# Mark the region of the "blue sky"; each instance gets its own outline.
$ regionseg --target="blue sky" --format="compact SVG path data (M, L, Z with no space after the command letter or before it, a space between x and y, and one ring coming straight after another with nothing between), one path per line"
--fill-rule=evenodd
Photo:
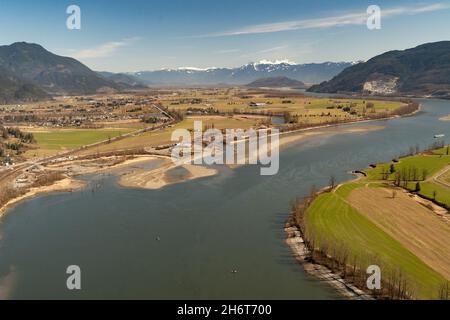
M342 0L338 1L266 0L108 0L71 0L0 0L0 44L8 44L18 41L39 43L54 53L75 57L95 70L122 71L135 71L182 67L235 67L254 61L287 59L298 63L365 60L388 50L409 48L426 42L450 40L450 0L420 1ZM372 4L380 6L382 10L382 30L368 30L363 20L367 7ZM81 30L67 30L66 25L66 8L74 3L81 8Z

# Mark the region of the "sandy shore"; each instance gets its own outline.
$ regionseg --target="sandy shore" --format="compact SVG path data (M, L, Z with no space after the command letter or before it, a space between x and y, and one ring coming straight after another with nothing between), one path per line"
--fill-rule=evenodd
M355 133L356 134L363 134L375 131L383 130L386 126L374 125L361 125L357 126L337 126L333 127L327 126L323 127L302 129L294 132L280 133L280 141L279 145L281 150L282 149L292 144L300 141L306 138L316 136L330 134L334 135L339 134Z
M0 210L0 218L12 207L20 202L25 200L36 196L41 194L53 192L72 192L84 188L85 184L84 182L72 179L73 178L66 178L56 182L51 185L47 186L30 188L27 192L20 196L12 199L5 204Z
M163 165L156 169L150 171L141 169L122 175L119 180L119 184L124 187L136 188L151 189L153 190L162 188L169 185L206 177L212 176L217 174L217 170L206 166L193 165L189 164L179 165L174 164L170 159L166 159ZM171 180L168 174L170 170L177 168L177 167L181 167L187 170L188 175L184 175L182 179L176 180Z

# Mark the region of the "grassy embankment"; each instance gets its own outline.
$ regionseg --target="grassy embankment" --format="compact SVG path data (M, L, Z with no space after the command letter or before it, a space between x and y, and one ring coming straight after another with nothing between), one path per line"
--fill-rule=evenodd
M442 148L433 154L424 154L402 158L399 163L391 163L379 165L375 168L366 171L368 177L339 186L334 192L323 193L317 197L306 211L305 220L306 237L310 238L316 250L325 251L327 255L337 258L346 254L345 264L353 264L363 271L368 265L376 264L381 266L385 282L405 286L408 295L419 299L431 299L442 298L442 288L450 276L450 254L446 239L450 238L450 225L427 208L401 192L400 187L415 190L418 182L420 187L418 193L432 199L434 193L437 202L449 203L450 189L433 181L435 177L450 164L450 158Z

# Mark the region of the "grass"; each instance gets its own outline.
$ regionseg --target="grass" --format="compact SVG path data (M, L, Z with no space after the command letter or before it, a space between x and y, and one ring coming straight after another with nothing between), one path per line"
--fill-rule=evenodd
M422 170L425 169L428 171L428 176L435 174L446 166L450 164L450 156L430 155L418 155L402 158L400 162L395 164L394 165L396 172L400 172L404 168L417 168L419 176L423 175L422 174ZM391 164L380 164L375 168L366 170L367 175L370 180L380 180L381 178L383 169L389 171ZM395 176L395 173L389 175L389 180L394 180Z
M446 205L450 208L450 190L444 186L442 186L436 183L430 182L420 182L420 187L421 189L419 193L424 196L431 199L434 199L434 190L436 193L436 198L435 200ZM412 183L407 186L410 190L414 191L416 186L416 183Z
M419 298L426 299L437 298L437 291L440 285L445 281L445 278L432 269L393 238L374 224L346 202L340 195L332 193L327 193L321 195L316 199L308 210L307 215L308 227L312 229L316 237L326 237L329 241L346 244L350 251L351 255L365 257L375 257L384 264L394 267L400 267L409 278L413 279L418 287L418 292ZM357 184L353 184L341 190L341 194L345 194L351 189L357 187ZM372 262L367 261L368 265Z
M437 149L433 151L434 154L441 155L450 155L450 146L448 146L446 147Z
M63 130L56 129L52 129L47 131L33 133L39 147L44 149L55 150L73 149L85 145L87 145L119 136L132 131L133 130L121 129L77 129L73 130L61 129Z
M128 128L119 128L117 129L51 129L39 130L32 132L37 142L37 148L28 150L25 154L25 157L29 158L38 157L46 157L54 155L61 151L71 150L83 146L106 140L112 138L134 131L134 129Z
M363 184L359 182L351 182L342 185L337 188L336 193L338 195L343 198L345 198L355 189L359 187L363 186Z

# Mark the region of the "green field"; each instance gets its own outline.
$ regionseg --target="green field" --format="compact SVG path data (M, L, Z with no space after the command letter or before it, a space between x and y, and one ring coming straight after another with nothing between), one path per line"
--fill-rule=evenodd
M40 148L48 150L61 150L72 149L86 145L92 144L98 142L119 136L134 131L131 129L76 129L72 130L68 129L62 129L60 130L53 130L38 132L32 132L35 138L39 147Z
M441 275L432 269L390 236L348 204L343 197L335 193L327 193L319 196L307 211L308 228L312 230L317 240L324 237L330 242L344 244L349 248L351 256L357 256L366 261L366 265L382 263L383 269L400 267L407 277L413 280L418 289L418 297L424 299L437 298L437 289L446 280ZM347 194L359 184L350 184L345 189L341 190L341 194ZM375 262L370 261L372 257L377 257Z
M413 168L417 168L417 180L413 182L408 183L408 190L415 191L417 181L418 181L421 189L419 194L432 199L434 198L434 191L436 191L436 200L441 203L443 203L450 207L450 191L449 189L434 182L431 177L443 169L450 164L450 156L446 156L446 148L435 150L433 155L419 155L402 158L400 162L394 165L395 171L400 172L404 169ZM369 180L375 181L377 180L381 180L383 170L389 170L392 164L381 164L375 168L366 170ZM421 181L423 178L423 171L425 168L427 172L427 181ZM390 174L388 179L392 181L395 179L395 172L394 174Z
M445 187L433 182L422 182L421 181L420 186L421 189L419 193L424 196L431 199L434 199L434 192L436 192L436 198L435 200L446 205L450 208L450 190ZM413 191L415 190L415 183L411 183L413 184L408 185L408 188Z
M400 172L404 168L415 168L419 171L417 175L422 176L422 170L426 169L428 173L428 177L436 173L441 170L446 166L450 164L450 156L432 155L416 155L418 156L413 156L402 158L399 163L394 164L395 170L396 172ZM374 180L381 180L383 170L389 170L391 165L390 163L386 164L380 164L375 168L366 170L369 179ZM395 176L395 173L389 176L389 180L394 180Z
M360 113L363 109L369 102L374 104L374 108L378 111L390 111L394 110L404 104L403 103L394 101L371 100L351 99L337 99L320 98L312 100L308 105L307 103L306 108L311 109L323 109L329 107L341 105L342 106L354 106Z
M420 181L421 194L431 199L436 190L436 200L450 206L450 189L434 182L434 176L450 164L450 156L446 155L446 148L435 150L434 154L423 154L402 158L398 163L394 163L395 172L389 175L387 180L383 181L382 172L390 172L391 163L379 164L376 168L366 169L367 177L354 182L346 183L337 188L336 192L322 194L313 202L307 213L307 227L316 240L316 243L320 244L320 239L326 239L328 243L335 243L344 244L349 250L351 255L356 256L370 264L370 259L378 260L389 269L399 267L418 286L418 297L422 299L437 298L438 288L446 280L443 276L434 270L390 235L376 225L367 217L351 206L347 199L353 190L366 186L371 188L382 187L390 187L395 179L396 173L408 171L414 168L417 172L417 180ZM408 183L409 190L414 190L417 182L413 181ZM421 181L424 168L427 172L425 181Z

